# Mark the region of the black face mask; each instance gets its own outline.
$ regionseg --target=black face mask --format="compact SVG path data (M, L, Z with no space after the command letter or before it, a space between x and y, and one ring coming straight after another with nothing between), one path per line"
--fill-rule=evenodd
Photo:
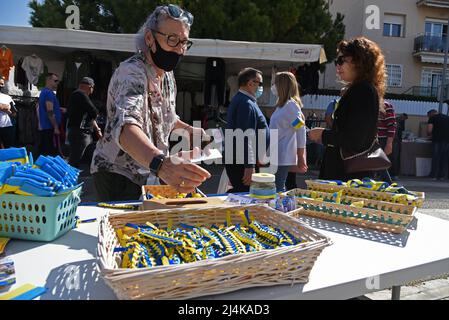
M182 57L182 55L180 55L175 52L165 51L159 44L158 40L155 39L156 47L156 51L155 53L150 49L151 56L153 61L157 67L164 70L165 71L169 72L174 70L179 63Z

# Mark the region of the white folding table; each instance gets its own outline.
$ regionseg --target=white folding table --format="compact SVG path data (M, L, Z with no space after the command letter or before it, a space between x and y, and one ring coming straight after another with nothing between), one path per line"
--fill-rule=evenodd
M300 218L315 229L332 239L333 244L325 248L317 260L312 270L307 284L300 284L252 288L215 296L205 297L201 299L251 300L292 299L347 299L393 287L393 298L399 298L400 286L412 281L449 273L449 221L418 213L408 231L401 235L395 235L307 217ZM17 283L12 289L27 283L48 288L47 293L39 298L45 300L71 300L82 299L103 300L116 299L115 295L102 279L96 267L96 255L98 222L87 224L83 224L51 243L42 243L14 240L7 246L7 254L15 263ZM82 219L99 218L109 210L96 207L80 206L77 213Z

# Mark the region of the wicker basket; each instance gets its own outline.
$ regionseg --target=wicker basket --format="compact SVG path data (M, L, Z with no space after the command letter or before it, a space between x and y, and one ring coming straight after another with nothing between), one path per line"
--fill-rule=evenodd
M311 180L306 180L307 188L311 190L317 191L328 192L337 192L343 190L343 195L355 197L359 198L370 199L394 203L398 203L393 197L398 194L387 192L380 192L358 188L352 188L340 185L334 185L321 183ZM420 207L423 205L425 198L425 193L421 192L412 191L413 195L417 197L417 200L407 201L405 205L416 207Z
M231 208L185 209L153 211L112 215L107 215L102 218L99 229L98 262L101 273L107 283L114 291L119 299L186 299L229 292L254 286L266 286L307 282L311 270L315 261L323 249L330 244L330 239L307 227L291 216L280 213L266 206L239 206ZM121 255L112 251L119 245L115 230L122 227L127 223L141 224L147 222L157 223L164 229L170 219L175 227L179 223L206 225L222 224L226 221L227 213L232 210L232 224L242 223L241 216L236 213L248 209L255 219L266 224L289 231L295 236L307 241L294 246L237 255L179 265L163 266L141 269L119 269Z
M351 206L301 198L297 198L298 205L302 206L304 210L295 211L290 213L292 216L297 217L301 215L311 216L317 218L339 222L376 230L384 232L388 232L400 234L407 230L407 228L414 218L412 215L407 215L399 214L364 208L351 207Z
M347 205L355 202L364 201L364 208L388 212L389 213L396 213L406 215L413 215L417 212L417 208L413 206L405 205L383 201L374 200L370 199L363 199L354 197L346 196L341 196L341 204ZM313 191L317 197L327 200L335 201L336 196L332 193L318 191L299 189L294 189L285 193L286 196L296 196L294 197L302 196L311 197Z

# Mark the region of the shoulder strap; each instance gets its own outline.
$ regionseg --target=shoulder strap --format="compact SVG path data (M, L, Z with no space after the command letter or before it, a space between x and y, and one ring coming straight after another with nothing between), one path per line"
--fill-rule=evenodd
M350 160L361 156L366 154L370 151L371 151L373 147L374 147L377 142L378 144L378 138L377 135L370 147L366 150L362 152L351 156L345 157L344 158L343 152L341 147L340 149L340 153L342 160L347 161L345 160Z

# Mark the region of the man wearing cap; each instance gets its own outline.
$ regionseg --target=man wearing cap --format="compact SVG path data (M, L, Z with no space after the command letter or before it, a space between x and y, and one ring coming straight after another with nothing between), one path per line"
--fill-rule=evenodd
M98 115L98 110L92 102L89 96L93 93L95 84L93 79L85 76L81 81L78 89L71 94L68 105L68 139L70 146L69 164L74 167L79 168L84 154L87 147L93 142L92 136L93 132L99 140L102 136L101 130L96 123L96 119Z

